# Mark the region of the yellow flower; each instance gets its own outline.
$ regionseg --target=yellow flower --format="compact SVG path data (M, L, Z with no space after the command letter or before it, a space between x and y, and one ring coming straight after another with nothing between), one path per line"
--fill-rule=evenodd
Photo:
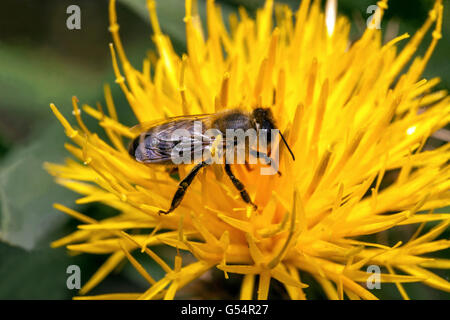
M84 296L124 260L128 260L149 283L148 291L137 294L111 294L92 298L172 299L185 286L212 268L222 270L226 279L230 273L243 274L240 298L268 299L270 279L279 281L292 299L306 299L301 274L309 273L331 299L376 299L376 292L365 287L372 274L366 271L371 264L381 268L380 282L394 282L403 298L409 297L401 283L418 282L450 292L450 283L427 269L432 268L450 269L450 260L433 258L429 254L450 247L450 240L436 240L450 224L450 214L433 212L450 204L450 144L426 151L421 150L429 136L450 121L450 99L444 91L430 92L439 79L422 80L421 75L441 34L443 6L437 0L423 26L411 37L407 33L383 44L380 29L368 28L357 42L349 43L350 22L340 15L335 19L332 4L325 16L318 2L302 1L295 14L286 6L267 1L252 20L243 9L230 17L230 30L225 29L220 10L212 0L207 1L207 38L202 27L194 1L185 0L187 54L179 57L159 27L154 0L147 0L158 57L144 59L142 71L135 69L128 61L119 36L114 0L110 1L110 29L115 44L110 46L116 79L140 123L180 115L213 113L226 108L270 107L296 158L293 162L285 148L281 150L280 175L266 176L239 165L232 166L259 209L255 212L246 206L218 164L208 167L196 178L180 206L170 215L158 215L159 210L168 208L178 183L162 166L146 166L129 157L125 142L135 134L119 122L109 89L105 87L107 115L99 108L83 106L84 112L98 120L109 138L109 144L85 128L75 97L73 103L78 128L72 127L55 106L50 106L73 143L65 146L79 161L68 159L65 164L46 164L46 168L60 184L83 195L76 204L100 202L121 212L114 217L98 221L59 204L54 207L83 222L77 231L53 243L53 247L64 246L75 253L106 254L111 255L79 292ZM406 225L417 226L415 234L392 246L384 245L366 236ZM158 263L166 276L155 280L131 253L135 250ZM174 266L170 266L150 248L164 244L178 249ZM423 57L412 57L427 32L432 32L432 39ZM388 1L379 1L377 14L382 16ZM195 261L183 259L179 251L190 251ZM180 177L184 176L190 167L180 167ZM401 41L408 41L400 52L396 45ZM385 176L398 175L389 183ZM429 222L434 222L432 229L424 226ZM274 10L277 23L271 20Z

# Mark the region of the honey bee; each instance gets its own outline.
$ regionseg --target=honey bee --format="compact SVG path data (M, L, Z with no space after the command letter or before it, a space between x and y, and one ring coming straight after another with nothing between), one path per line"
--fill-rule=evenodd
M205 157L205 151L211 152L215 142L220 141L221 147L244 147L246 160L249 155L265 160L267 164L272 163L270 156L270 149L266 152L262 152L257 149L255 144L248 141L239 141L230 132L238 130L245 132L253 130L257 135L268 143L272 142L274 135L274 130L278 132L291 155L294 161L294 156L282 134L276 127L272 112L269 108L256 108L251 113L238 109L227 110L212 114L206 114L174 117L159 122L145 123L136 126L133 130L140 134L130 142L129 149L130 156L139 162L146 164L158 164L171 166L180 164L180 152L192 163L197 163L186 177L179 183L178 188L173 197L170 208L165 211L160 209L159 214L167 214L175 210L181 202L188 188L199 171L211 163L211 157ZM230 166L230 161L225 161L224 168L226 173L235 187L239 192L243 201L252 206L256 211L257 207L252 201L243 184L233 173ZM262 141L258 140L258 147ZM247 159L244 164L248 165ZM216 140L220 136L221 140Z

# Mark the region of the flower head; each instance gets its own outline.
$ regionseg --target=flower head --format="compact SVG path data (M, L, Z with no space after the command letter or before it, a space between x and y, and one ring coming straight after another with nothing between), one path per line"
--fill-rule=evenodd
M380 30L369 27L358 41L349 44L350 22L342 16L335 17L336 6L330 5L325 18L318 1L302 1L297 12L268 0L252 20L243 9L230 17L230 31L222 22L220 10L212 0L207 1L207 38L192 0L185 0L187 53L181 57L174 52L169 39L159 28L154 0L147 0L158 58L144 58L142 71L135 69L128 61L120 39L114 0L110 4L110 29L115 43L110 45L116 79L139 123L181 115L214 113L224 109L239 107L249 111L257 107L270 107L296 158L293 162L286 148L280 147L280 175L260 175L260 170L249 170L243 165L234 165L233 169L258 207L257 211L246 205L218 164L205 168L194 181L178 209L167 215L159 215L158 210L167 208L179 183L161 166L140 164L129 156L125 142L136 134L119 122L109 89L105 86L107 114L102 109L83 106L84 112L97 119L111 141L105 142L84 125L75 97L73 103L78 128L74 128L52 104L52 109L73 143L65 146L78 161L70 159L64 164L47 164L46 168L63 185L83 195L76 203L101 202L120 211L115 217L98 221L59 204L54 207L82 221L77 231L53 243L54 247L66 245L69 251L111 255L80 291L85 295L126 258L149 283L149 289L141 294L101 296L110 298L171 299L186 285L211 269L220 268L226 278L232 273L243 274L240 298L268 299L270 279L279 281L292 299L306 299L302 274L309 273L321 286L329 298L377 298L365 285L368 278L367 266L376 265L383 270L379 281L395 283L403 297L409 297L401 283L418 282L450 292L450 283L427 268L450 268L450 260L431 258L427 254L450 247L450 241L437 239L450 223L450 213L434 213L434 209L448 206L450 202L450 144L424 152L423 147L430 135L447 124L450 118L450 99L444 91L431 92L439 79L422 80L421 75L439 38L442 21L442 3L437 0L423 26L411 37L407 33L383 44ZM390 247L367 237L403 225L418 226L413 236ZM186 263L178 252L171 267L151 249L161 244L192 253L195 259ZM155 280L132 254L135 249L157 262L166 275ZM418 45L431 29L432 39L423 57L413 57ZM379 1L377 14L383 15L388 1ZM180 166L180 176L184 178L190 167ZM401 41L408 41L400 52L396 45ZM438 221L433 228L426 230L425 224Z

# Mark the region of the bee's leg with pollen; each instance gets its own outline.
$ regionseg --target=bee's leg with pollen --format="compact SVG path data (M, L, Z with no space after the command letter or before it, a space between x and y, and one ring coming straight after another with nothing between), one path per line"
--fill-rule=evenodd
M174 196L173 197L171 205L169 210L166 211L162 210L159 211L160 214L167 214L171 212L177 208L181 202L185 194L187 189L190 185L195 177L198 173L200 169L208 165L206 162L201 162L195 166L183 180L179 183L178 188Z
M251 200L244 186L241 181L236 178L232 172L229 164L225 164L225 170L230 179L236 188L240 193L243 200L247 203L252 205L255 211L257 207Z

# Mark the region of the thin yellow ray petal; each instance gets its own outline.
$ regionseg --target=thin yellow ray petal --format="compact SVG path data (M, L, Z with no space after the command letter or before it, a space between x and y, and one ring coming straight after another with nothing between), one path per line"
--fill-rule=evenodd
M149 248L145 248L145 253L147 253L154 261L160 265L163 270L167 273L172 272L172 269L156 254L151 250ZM126 238L130 240L138 247L142 247L142 245L133 237L122 231L120 234Z
M381 273L380 276L380 281L383 282L396 282L400 283L419 282L424 280L424 278L422 277L406 275L402 275L392 274ZM366 282L368 277L370 277L371 273L368 273L364 271L352 271L350 272L346 272L346 275L354 281L359 282Z
M84 230L119 230L123 229L142 228L150 228L154 227L155 224L150 222L142 221L128 221L126 222L119 222L103 223L84 225L79 225L78 228Z
M142 294L140 293L114 293L112 294L106 294L90 296L79 296L72 298L75 300L135 300Z
M407 243L406 245L409 246L417 245L417 244L431 241L438 237L441 234L447 229L450 224L450 220L446 220L448 221L444 221L432 229L427 233Z
M308 285L301 283L289 275L280 264L278 266L270 270L271 276L284 284L288 286L292 286L298 288L305 288L309 287Z
M150 242L154 239L156 234L160 229L162 226L162 222L159 222L153 229L152 231L145 240L142 246L141 251L142 252L144 252L146 247L148 246Z
M72 97L72 101L73 109L74 109L73 113L75 116L78 124L82 130L85 134L90 134L90 132L84 123L81 117L81 111L78 106L78 104L79 100L74 96Z
M368 300L378 300L378 298L369 291L364 288L358 284L348 278L344 276L342 278L344 289L346 286L346 288L362 298Z
M197 230L198 230L205 240L207 242L211 244L212 245L218 246L219 244L219 240L215 237L209 231L196 215L191 212L190 213L190 217L192 220L192 222Z
M67 245L67 249L71 251L76 252L96 254L110 254L118 250L119 246L116 238L112 239L105 239L89 242L77 244Z
M90 234L90 232L82 230L78 230L68 235L52 242L51 241L51 246L52 248L56 248L67 245L71 243L78 242L84 240L88 238Z
M450 246L450 240L446 240L442 239L442 240L433 241L426 243L419 244L412 246L408 246L408 252L413 255L419 255L432 252L448 249Z
M321 286L325 292L329 300L337 300L339 299L338 294L335 287L334 286L331 281L323 277L319 276L316 276L314 277Z
M84 215L84 214L78 212L63 205L55 203L53 206L54 208L67 214L78 220L79 220L85 223L94 224L98 224L98 221L89 217Z
M138 261L130 254L125 246L124 246L122 241L119 241L120 246L127 258L134 267L144 279L152 285L156 283L156 282Z
M346 270L358 270L368 263L370 261L374 261L374 259L378 258L383 255L386 255L393 251L394 249L399 247L403 243L399 242L397 244L392 247L382 250L375 250L369 251L369 250L357 252L360 254L358 255L366 254L366 257L357 262L353 264L349 265L346 266Z
M248 233L252 232L253 228L251 224L249 222L233 218L229 216L220 213L218 214L218 218L219 218L225 222L233 227L234 227L247 233Z
M407 266L399 265L398 268L414 276L420 277L426 280L423 280L424 283L428 285L437 289L445 291L450 292L450 282L444 279L429 271L424 269L417 266Z
M81 143L81 139L78 134L78 131L74 130L69 123L65 118L60 112L54 104L50 104L50 107L52 111L57 118L63 126L65 130L67 136L72 139L77 143Z
M178 289L180 289L195 279L199 278L199 277L214 266L214 264L203 261L199 261L190 264L184 267L178 273L177 272L178 276L179 285Z
M134 138L135 135L131 132L130 128L129 128L114 120L110 118L103 115L102 113L87 105L83 105L83 111L85 112L94 118L101 121L100 125L109 128L114 131L128 138Z
M122 251L118 251L111 255L106 261L94 274L89 280L79 291L80 295L84 295L91 290L96 286L108 275L112 272L125 257L125 255Z
M139 297L138 300L150 300L156 296L159 293L166 288L166 287L172 280L167 278L163 278L157 282Z
M268 271L262 271L259 276L259 283L257 293L257 299L260 300L267 300L269 292L270 287L271 273Z
M223 254L221 250L216 252L212 251L209 250L212 248L210 248L206 245L194 242L184 241L183 242L187 247L189 250L198 260L203 261L207 261L213 263L219 263L222 259L223 261ZM214 248L211 250L216 250L219 248Z
M293 196L294 201L293 202L293 206L291 215L288 237L287 235L286 240L282 248L279 252L268 264L268 268L273 268L280 263L286 253L287 250L293 238L295 230L295 225L297 218L297 194L298 194L297 190L295 190Z
M173 300L178 289L179 285L179 281L177 280L176 280L172 282L172 283L169 287L164 297L164 300Z
M247 233L245 233L248 244L250 253L252 258L255 263L256 264L260 264L264 262L264 256L260 249L258 247L256 243L255 239L251 234Z
M217 268L221 270L226 271L230 273L247 274L256 274L260 273L262 269L258 266L242 265L217 265Z
M338 299L340 300L344 300L344 296L343 283L342 277L339 277L337 283L337 287Z
M350 290L346 290L344 289L345 294L347 295L350 300L361 300L361 298L357 295L351 291Z
M450 214L448 213L442 213L436 214L438 213L434 214L416 214L413 216L403 221L399 222L399 225L413 224L417 223L434 221L441 220L450 220Z
M401 284L400 282L396 281L395 284L399 292L404 300L410 300L410 299L406 292L404 288ZM391 274L395 274L393 268L391 266L387 265L386 267Z
M241 285L240 298L242 300L251 300L253 297L255 279L255 275L253 274L245 274Z
M420 266L428 268L448 269L450 269L450 259L432 259L432 260L421 263Z
M288 264L287 267L288 270L290 275L297 281L301 283L303 283L300 278L299 270L293 265L292 264ZM294 288L290 287L291 291L295 291L295 294L291 294L291 298L294 299L302 300L306 300L306 296L302 288Z

